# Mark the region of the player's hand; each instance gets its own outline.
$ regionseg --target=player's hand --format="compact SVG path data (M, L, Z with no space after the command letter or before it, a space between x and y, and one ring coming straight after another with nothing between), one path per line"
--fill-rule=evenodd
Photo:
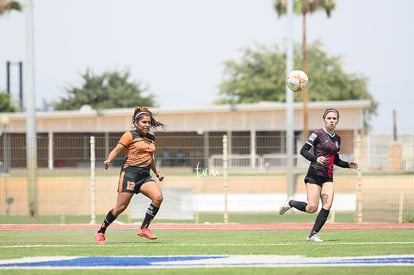
M357 163L353 161L350 161L348 162L349 168L354 169L358 169L358 164Z
M161 181L165 178L165 177L163 173L161 171L157 170L156 173L156 175L160 182Z
M109 160L105 160L104 163L104 168L107 169L109 168L111 162Z
M319 156L316 161L318 163L322 165L324 165L326 162L326 157L322 156Z

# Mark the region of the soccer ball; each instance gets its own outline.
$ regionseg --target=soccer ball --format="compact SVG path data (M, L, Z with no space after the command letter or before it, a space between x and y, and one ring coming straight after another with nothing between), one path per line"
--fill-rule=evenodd
M294 70L289 73L286 79L286 84L288 88L294 92L300 92L304 90L307 87L308 83L308 77L306 73L300 70Z

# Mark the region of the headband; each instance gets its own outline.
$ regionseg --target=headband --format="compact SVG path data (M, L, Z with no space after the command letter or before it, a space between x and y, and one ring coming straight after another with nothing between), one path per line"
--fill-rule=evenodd
M134 121L136 121L137 120L139 116L144 115L144 114L147 115L151 116L151 114L150 113L145 111L140 111L142 112L138 112L135 116Z
M323 117L324 119L329 112L334 112L336 113L338 118L339 118L339 114L338 110L337 110L333 108L328 108L328 110L327 108L323 114Z

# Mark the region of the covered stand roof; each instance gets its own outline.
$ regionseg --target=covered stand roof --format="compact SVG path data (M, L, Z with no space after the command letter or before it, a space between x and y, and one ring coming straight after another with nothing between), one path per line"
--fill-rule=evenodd
M156 115L156 119L167 125L166 130L158 129L158 131L185 132L240 131L284 131L286 127L286 103L272 102L262 102L264 103L233 105L217 105L209 107L178 109L150 108ZM37 132L41 133L54 132L88 133L99 132L120 132L132 127L131 119L134 108L110 109L94 110L90 108L83 108L76 111L66 111L36 112ZM308 102L308 108L309 130L320 128L322 124L322 112L329 107L337 108L341 113L339 128L343 130L355 130L363 128L365 110L370 107L370 101L366 100L342 101ZM2 115L8 116L9 120L8 131L14 133L24 133L26 129L26 113L3 113ZM303 102L296 102L294 106L294 131L303 131Z

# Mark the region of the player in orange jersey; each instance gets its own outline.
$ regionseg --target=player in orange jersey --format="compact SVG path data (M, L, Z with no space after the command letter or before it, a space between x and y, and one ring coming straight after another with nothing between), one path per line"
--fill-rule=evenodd
M101 226L95 236L97 244L105 244L105 232L108 227L128 206L134 194L140 193L152 200L147 210L141 226L137 231L138 236L150 239L158 238L150 232L149 226L159 209L163 200L163 195L159 186L150 174L151 169L161 182L164 178L163 173L157 169L154 159L154 153L156 149L155 142L155 136L150 133L150 129L165 125L154 119L153 114L148 108L140 106L136 106L132 119L135 128L125 132L120 138L118 143L109 154L107 158L104 162L105 169L108 169L111 163L120 152L124 151L126 156L121 169L118 186L118 192L116 204L108 213Z

